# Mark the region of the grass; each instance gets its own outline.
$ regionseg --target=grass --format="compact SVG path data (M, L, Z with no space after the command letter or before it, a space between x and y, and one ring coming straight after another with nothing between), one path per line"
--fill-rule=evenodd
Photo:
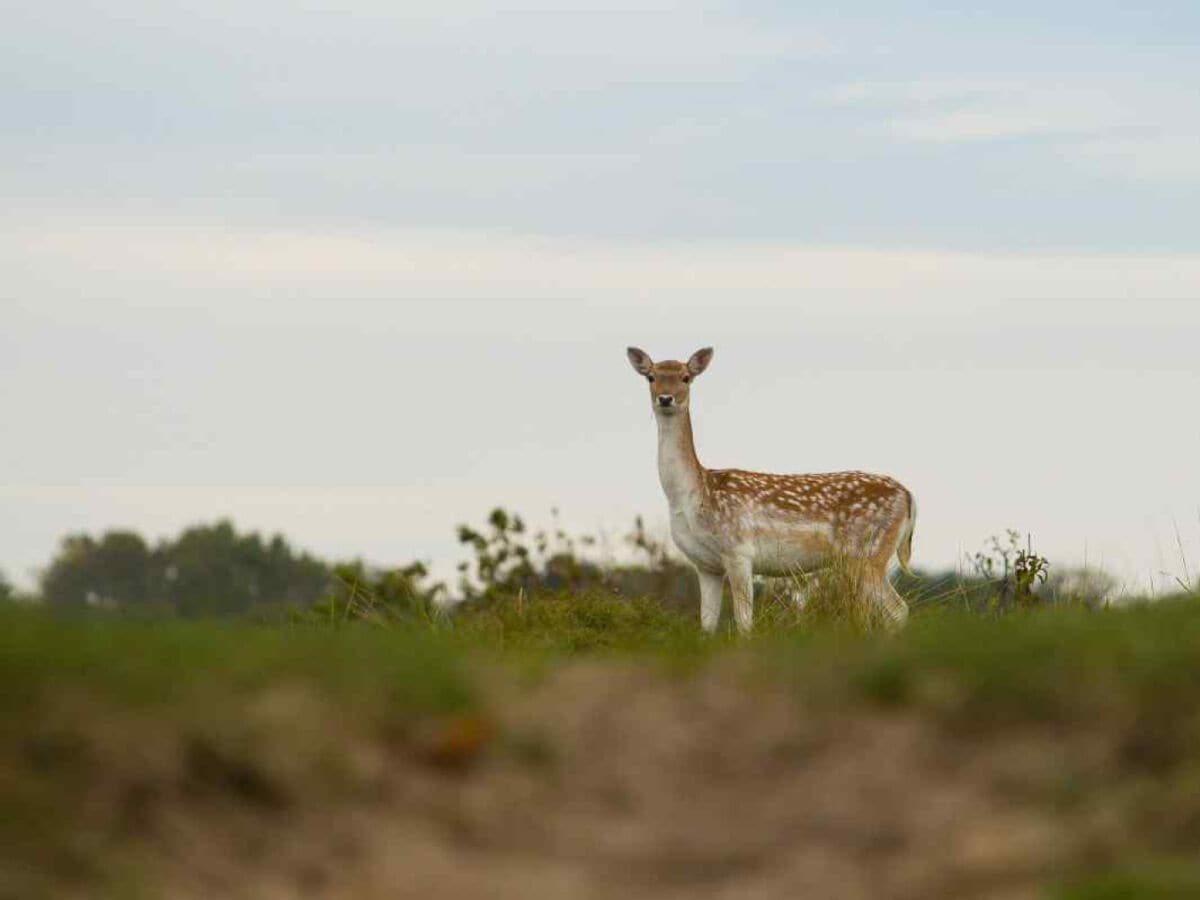
M116 897L130 882L128 859L86 827L99 790L118 790L105 806L128 812L145 786L166 780L269 809L286 807L297 790L342 791L356 784L348 747L361 738L420 754L434 765L453 764L489 739L486 683L532 664L547 673L576 659L635 661L687 673L726 660L791 693L808 708L910 710L955 733L978 735L1031 725L1094 730L1111 740L1130 780L1128 814L1148 823L1133 854L1172 853L1181 834L1200 839L1200 801L1193 802L1200 764L1200 606L1195 598L1095 612L1054 608L994 617L935 609L920 611L900 636L864 636L846 628L813 629L785 608L765 605L754 636L703 635L694 616L674 612L649 599L628 599L600 589L495 599L453 617L278 625L59 617L26 607L0 606L0 802L0 897L56 896L64 879ZM1062 899L1196 896L1197 871L1191 863L1149 863L1123 868L1117 859L1111 869L1054 887Z
M380 704L411 712L439 711L469 706L474 695L457 657L447 650L448 640L434 630L387 631L366 627L349 627L335 630L307 625L276 627L214 621L139 621L101 616L53 616L32 608L0 607L0 682L7 688L0 696L0 712L7 717L35 710L49 691L80 690L101 699L138 707L205 702L282 680L306 681L331 696L357 703Z
M1103 872L1079 877L1055 889L1052 894L1053 900L1193 900L1200 895L1200 864L1190 860L1168 859L1153 861L1144 861Z
M1161 717L1183 716L1200 697L1200 603L1178 601L1095 613L1077 609L1052 609L997 618L950 612L935 612L917 617L900 640L862 642L838 664L848 669L837 676L856 685L866 698L882 704L916 704L957 721L1003 722L1023 719L1073 721L1115 712ZM801 659L794 662L802 669L809 661Z
M561 592L491 601L444 620L407 620L400 626L346 622L329 627L310 624L271 626L231 622L135 621L103 616L60 617L25 607L0 607L0 715L10 721L36 714L53 694L76 693L131 709L201 706L284 682L303 683L337 703L398 716L454 712L479 702L470 671L473 658L517 664L532 659L552 664L586 655L672 663L738 655L758 659L773 676L792 679L800 691L819 683L821 694L883 705L916 705L955 721L1066 720L1093 717L1115 709L1164 721L1200 703L1200 604L1194 600L1165 601L1097 612L1063 607L995 618L934 608L917 616L899 637L860 635L849 629L806 629L803 617L762 609L755 635L739 640L727 627L714 637L702 633L693 619L644 598L628 599L599 589L576 594Z
M626 598L606 590L592 589L580 593L556 592L488 600L452 619L450 630L460 648L484 651L511 659L530 657L541 660L564 660L583 654L602 654L661 658L693 657L728 643L728 639L713 639L701 632L696 622L648 598Z

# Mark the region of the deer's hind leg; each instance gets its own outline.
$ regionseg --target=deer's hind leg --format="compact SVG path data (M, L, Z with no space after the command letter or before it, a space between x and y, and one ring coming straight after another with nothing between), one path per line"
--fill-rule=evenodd
M882 535L867 566L867 576L864 588L869 598L880 615L885 628L891 631L898 630L904 626L909 616L908 605L892 584L888 576L889 563L896 551L904 523L903 519L898 518L889 525Z
M865 587L874 606L881 616L885 628L889 630L898 630L904 626L909 616L909 610L906 602L893 586L884 571L878 575L871 578Z

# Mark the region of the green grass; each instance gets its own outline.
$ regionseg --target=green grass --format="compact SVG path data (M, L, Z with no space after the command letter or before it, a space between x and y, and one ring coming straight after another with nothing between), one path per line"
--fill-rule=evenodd
M447 637L434 630L392 630L352 625L336 629L304 625L276 627L230 622L182 621L139 621L99 616L54 616L33 608L0 607L0 681L6 688L0 695L0 714L8 717L35 709L49 691L79 690L100 698L133 706L196 703L254 689L282 680L302 681L341 701L381 705L402 712L437 712L469 706L474 692Z
M716 636L702 634L694 617L667 610L652 600L622 598L597 590L496 601L462 613L445 630L457 651L479 651L515 662L533 658L552 663L585 655L640 659L690 668L717 657L748 658L771 678L783 678L809 698L919 708L956 727L999 727L1018 721L1082 722L1110 716L1128 719L1137 729L1147 757L1177 752L1167 745L1189 740L1200 725L1193 710L1200 710L1200 601L1181 599L1100 611L1065 606L993 617L933 607L914 616L910 626L899 636L857 634L850 628L806 628L803 619L769 607L761 609L755 634L738 639L727 626Z
M960 721L1003 723L1017 719L1079 721L1114 712L1178 719L1200 700L1200 602L1176 601L1098 612L1075 609L1051 609L996 618L960 613L936 612L916 617L904 634L896 639L860 641L837 649L843 655L837 675L855 686L865 697L880 704L915 704ZM803 651L792 663L802 669L812 662Z
M1200 864L1186 860L1163 860L1127 865L1111 870L1078 878L1052 891L1053 900L1192 900L1200 896Z
M601 590L493 600L448 618L397 622L275 625L173 620L151 622L99 616L59 617L31 608L0 606L0 716L10 720L36 713L49 694L77 692L129 708L201 705L282 682L301 682L338 703L402 716L465 710L477 701L469 661L558 663L585 656L697 663L718 656L742 656L761 661L769 675L792 680L798 689L883 705L916 705L957 721L1089 718L1116 709L1157 718L1175 717L1200 700L1200 602L1181 600L1094 612L1069 607L994 617L934 610L918 615L900 636L862 635L839 629L805 630L802 620L764 613L753 636L738 639L727 627L712 637L701 632L694 617L669 610L649 599L628 599Z
M483 650L510 658L531 657L559 661L583 654L642 655L654 658L689 657L729 644L728 636L714 638L703 633L693 618L679 614L648 598L625 598L604 590L592 589L579 593L561 592L504 598L482 603L452 618L450 630L459 646Z

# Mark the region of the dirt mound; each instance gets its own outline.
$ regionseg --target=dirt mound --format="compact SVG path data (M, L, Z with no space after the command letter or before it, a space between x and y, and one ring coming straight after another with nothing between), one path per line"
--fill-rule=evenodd
M982 740L952 733L915 714L803 708L795 697L723 665L684 678L613 661L569 664L531 688L506 677L493 685L489 713L438 720L393 735L359 734L332 708L300 689L273 689L247 701L243 726L221 738L147 733L127 723L109 730L107 741L89 738L96 777L82 788L87 828L120 852L152 895L174 898L509 898L1034 897L1055 873L1084 859L1104 859L1112 824L1095 804L1067 806L1061 799L1080 778L1102 778L1112 759L1103 741L1030 730Z

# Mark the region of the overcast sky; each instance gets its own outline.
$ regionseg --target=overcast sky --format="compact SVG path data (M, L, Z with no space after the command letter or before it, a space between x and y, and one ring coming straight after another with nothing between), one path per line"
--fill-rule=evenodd
M862 468L892 473L912 487L920 507L913 561L928 568L946 565L1011 526L1060 563L1097 562L1136 582L1200 566L1200 4L1077 2L784 4L583 4L203 2L4 2L0 81L0 570L27 586L66 532L128 526L156 538L224 515L329 557L362 554L377 564L457 560L453 527L503 503L541 525L556 505L568 526L620 535L638 512L665 524L647 394L623 356L631 342L662 359L717 348L693 396L698 449L705 464L793 472Z

